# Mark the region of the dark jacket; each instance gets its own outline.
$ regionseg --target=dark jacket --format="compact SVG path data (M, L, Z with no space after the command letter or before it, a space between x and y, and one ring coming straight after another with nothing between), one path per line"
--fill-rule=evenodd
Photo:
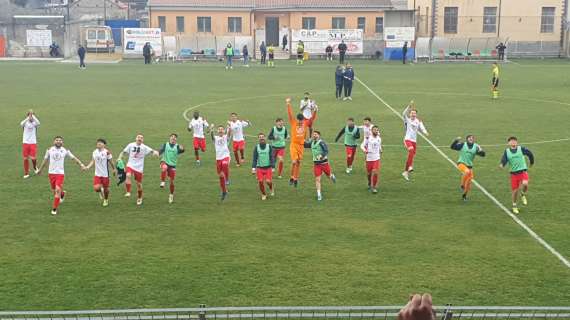
M288 39L287 35L284 35L282 39L282 43L283 45L287 45L288 43Z
M84 47L82 46L78 48L77 53L80 58L84 58L86 53L86 51Z
M260 51L262 55L266 55L267 51L267 49L265 45L263 44L261 45L260 46Z
M328 45L325 50L326 53L332 53L333 51L333 50L332 46Z
M249 53L248 54L248 50L247 46L244 46L242 49L242 54L243 56L247 56Z
M335 82L337 86L342 86L344 79L344 72L341 68L337 68L335 72Z
M354 70L351 68L347 68L344 73L344 85L352 85L355 75Z
M150 56L151 54L151 46L147 44L146 43L143 47L143 55L146 56Z
M344 43L340 43L338 46L338 50L339 52L344 54L347 50L347 45Z

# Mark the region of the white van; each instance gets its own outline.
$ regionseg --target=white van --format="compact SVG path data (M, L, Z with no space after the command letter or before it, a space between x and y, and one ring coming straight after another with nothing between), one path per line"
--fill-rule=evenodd
M105 26L88 26L82 27L81 38L81 43L85 46L86 51L91 52L114 52L115 48L112 31L111 27Z

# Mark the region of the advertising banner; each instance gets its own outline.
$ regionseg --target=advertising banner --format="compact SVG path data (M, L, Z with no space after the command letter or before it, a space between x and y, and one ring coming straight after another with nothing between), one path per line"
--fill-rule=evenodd
M148 41L154 51L154 55L158 56L162 55L162 36L160 28L125 28L123 33L124 55L136 56L137 55L142 57L143 51L143 47Z
M32 47L49 47L52 43L52 31L50 30L26 30L26 36L27 38L26 45Z
M343 40L347 46L347 54L363 54L363 31L359 29L317 29L307 30L303 29L301 30L293 30L291 47L293 52L295 52L297 43L300 39L304 43L306 52L313 54L324 54L327 46L332 45L334 54L338 53L338 44L340 44Z

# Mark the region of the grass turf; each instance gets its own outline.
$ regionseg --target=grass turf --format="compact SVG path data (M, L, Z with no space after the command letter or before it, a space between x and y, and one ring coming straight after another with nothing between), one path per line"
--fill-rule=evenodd
M477 189L467 204L460 200L458 172L421 140L412 183L406 183L400 175L405 161L401 121L356 82L351 103L334 100L334 65L312 61L299 68L292 62L277 61L276 69L237 67L229 73L219 64L167 64L147 66L134 62L115 65L89 65L87 71L56 63L0 63L0 135L0 198L2 205L0 231L0 310L171 307L238 305L385 305L402 303L410 292L432 292L436 304L477 305L567 305L570 300L570 270L543 248ZM125 189L112 187L110 207L103 209L91 188L92 172L82 173L76 165L68 161L65 189L69 192L58 217L49 216L51 197L46 175L22 181L21 132L17 127L29 107L35 109L41 122L38 157L42 157L54 135L64 135L66 146L87 163L98 137L106 137L115 156L139 132L145 133L145 143L157 149L173 131L180 134L179 142L191 149L191 138L181 113L192 106L217 100L199 109L212 123L224 123L232 111L254 123L245 133L268 132L276 117L286 117L284 97L293 96L295 106L305 90L313 92L321 110L315 126L330 144L347 117L371 116L381 129L385 146L378 196L367 193L362 153L358 153L353 175L344 174L344 147L331 144L331 163L339 178L336 185L324 183L324 202L316 203L310 162L304 161L299 189L288 187L286 179L276 182L276 198L262 203L249 167L231 168L232 182L229 201L220 205L211 141L201 167L195 167L191 152L184 154L179 162L175 204L167 205L167 191L159 189L158 159L146 160L145 203L141 208L121 196ZM517 135L522 143L569 138L569 64L565 61L543 63L526 61L502 67L500 101L489 99L490 65L404 65L354 61L356 75L390 104L399 109L414 98L433 141L455 160L458 155L447 147L453 138L471 133L486 147L488 157L476 159L475 177L505 205L510 206L508 172L497 169L507 136ZM564 256L570 257L569 219L566 206L568 193L566 168L570 141L528 145L538 160L531 172L530 205L522 208L521 218ZM248 137L247 160L255 141Z

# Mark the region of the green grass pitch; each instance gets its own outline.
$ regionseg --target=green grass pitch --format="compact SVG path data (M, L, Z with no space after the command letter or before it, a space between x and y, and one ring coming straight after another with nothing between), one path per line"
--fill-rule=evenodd
M255 66L225 71L221 64L164 64L148 66L133 62L110 65L91 65L83 72L74 65L51 63L0 63L0 310L166 307L278 305L380 305L401 304L410 292L432 292L435 304L476 305L567 305L570 300L570 271L476 188L467 204L461 201L458 172L424 141L420 140L413 181L408 184L401 178L406 152L402 145L403 128L401 120L356 82L351 103L334 100L334 65L310 60L303 66L295 66L293 61L277 61L275 70ZM41 122L38 156L42 156L56 134L65 136L65 146L87 163L98 137L105 137L115 155L141 131L147 144L157 149L173 131L180 134L179 142L189 149L192 141L182 114L189 107L210 102L198 109L213 123L224 123L233 111L253 122L246 134L267 133L276 117L286 117L284 98L293 97L295 107L304 91L312 91L321 109L315 126L330 144L349 115L359 120L368 115L380 126L385 144L378 196L367 192L362 153L357 154L353 175L344 174L344 148L340 145L331 145L331 163L338 176L338 184L324 183L324 202L316 203L310 162L303 163L299 189L288 187L286 179L276 181L276 198L262 202L249 167L231 167L232 182L229 199L221 205L211 141L201 167L195 167L192 152L184 154L179 161L175 204L167 205L168 191L159 189L159 161L147 157L145 174L145 204L137 208L134 199L123 199L124 188L112 187L109 208L102 208L92 189L92 172L81 172L74 163L67 161L65 189L69 192L57 218L50 215L51 197L46 175L22 180L20 123L29 107L35 110ZM398 110L413 98L433 140L453 160L458 155L448 147L454 137L474 133L487 152L487 157L475 160L475 178L507 207L510 200L508 172L497 167L508 136L515 135L536 154L536 165L530 171L531 181L528 207L522 207L520 218L566 258L570 257L570 216L568 212L568 160L570 156L570 66L567 61L522 61L502 67L500 100L490 99L490 65L403 65L354 60L356 76ZM248 137L246 157L249 161L254 140Z

